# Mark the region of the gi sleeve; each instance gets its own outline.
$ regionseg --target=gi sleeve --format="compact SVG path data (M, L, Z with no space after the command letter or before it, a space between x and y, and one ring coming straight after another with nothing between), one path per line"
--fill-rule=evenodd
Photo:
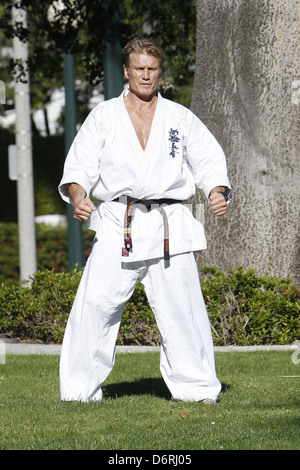
M87 196L89 196L93 187L99 179L100 175L100 167L99 158L100 152L105 142L105 135L106 135L101 112L97 106L88 116L82 125L73 142L67 155L64 166L63 176L58 187L59 194L66 202L71 203L68 189L68 185L73 182L78 184L85 189Z
M231 188L227 173L227 167L225 155L221 147L215 138L207 128L197 116L190 112L187 118L188 120L186 144L186 158L192 170L197 187L201 189L207 198L208 198L210 192L214 187L223 186Z

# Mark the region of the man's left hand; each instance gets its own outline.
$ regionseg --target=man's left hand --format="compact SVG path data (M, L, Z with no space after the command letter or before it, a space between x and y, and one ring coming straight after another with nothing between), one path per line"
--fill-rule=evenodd
M227 202L226 202L224 197L221 193L217 192L212 192L209 198L208 203L211 207L212 210L215 215L220 216L225 215L227 211Z

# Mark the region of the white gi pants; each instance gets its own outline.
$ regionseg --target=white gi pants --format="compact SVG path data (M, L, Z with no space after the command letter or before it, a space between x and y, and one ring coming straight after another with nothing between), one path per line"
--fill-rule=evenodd
M216 400L222 387L216 376L211 330L201 290L198 272L193 252L171 256L170 263L166 269L164 259L156 259L133 263L120 263L120 238L107 226L104 237L103 228L97 232L90 256L85 267L67 325L63 342L60 363L60 385L61 399L68 401L102 400L102 385L113 368L115 360L116 340L125 304L133 293L138 279L142 282L161 334L161 347L160 370L173 398L185 401L200 401L206 398Z

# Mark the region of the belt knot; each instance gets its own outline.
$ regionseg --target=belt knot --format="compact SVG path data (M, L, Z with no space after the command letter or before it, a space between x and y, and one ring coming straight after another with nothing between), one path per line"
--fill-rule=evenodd
M169 205L178 203L182 204L182 201L173 199L166 198L156 199L142 199L134 198L130 196L121 196L113 200L113 202L120 202L126 204L126 210L124 220L124 246L122 250L122 256L129 256L129 252L132 251L133 246L131 234L131 226L133 211L134 207L138 204L141 204L146 207L148 211L156 209L160 209L163 218L164 226L164 260L170 260L169 249L169 228L167 215L164 209L163 205Z

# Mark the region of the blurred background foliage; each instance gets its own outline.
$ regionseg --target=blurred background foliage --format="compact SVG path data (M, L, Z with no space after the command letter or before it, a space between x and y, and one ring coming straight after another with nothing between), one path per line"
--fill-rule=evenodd
M122 48L130 38L139 35L151 36L158 40L165 52L165 66L162 81L162 92L174 95L180 100L182 86L191 88L195 65L196 17L196 0L171 0L167 1L123 0L109 2L102 0L64 0L64 9L54 9L55 21L49 21L48 11L51 5L59 5L61 1L45 0L19 0L20 5L26 6L28 11L28 30L18 29L13 32L11 14L11 0L2 0L0 10L1 47L9 45L14 34L29 40L30 55L29 60L32 103L33 108L44 107L51 98L53 90L63 85L63 52L71 51L75 54L78 103L84 107L87 103L87 97L91 95L97 86L100 91L103 84L103 46L106 19L105 6L109 3L118 5L120 23L119 34ZM13 67L13 60L8 58L11 70L17 74L17 69ZM5 76L0 78L8 84L8 71L6 67ZM187 91L183 90L183 99L188 106Z
M165 65L161 81L160 92L166 97L189 107L191 98L195 63L196 19L196 0L171 0L167 1L123 0L109 2L105 0L63 0L64 9L59 8L61 0L19 0L19 5L28 8L28 26L26 30L18 27L14 32L12 27L11 0L2 0L0 8L0 79L6 83L6 104L0 104L0 154L1 174L0 197L5 206L10 209L1 212L0 221L9 222L17 222L17 195L16 182L8 180L8 145L15 143L14 124L7 128L1 127L1 118L14 108L13 77L20 72L11 55L12 38L14 34L29 40L29 57L33 144L33 159L36 215L51 214L64 214L66 209L57 192L57 186L61 178L65 156L64 143L64 107L62 107L55 130L49 128L48 106L57 90L63 90L64 83L63 62L63 52L73 51L75 59L75 86L77 101L77 123L81 124L95 103L94 98L103 95L103 43L105 31L105 9L109 3L118 6L120 25L119 31L121 47L125 45L128 40L137 35L150 35L159 41L165 52ZM44 131L40 132L33 117L36 110L42 110L44 118ZM50 22L48 12L52 5L56 5L54 12L56 21Z

